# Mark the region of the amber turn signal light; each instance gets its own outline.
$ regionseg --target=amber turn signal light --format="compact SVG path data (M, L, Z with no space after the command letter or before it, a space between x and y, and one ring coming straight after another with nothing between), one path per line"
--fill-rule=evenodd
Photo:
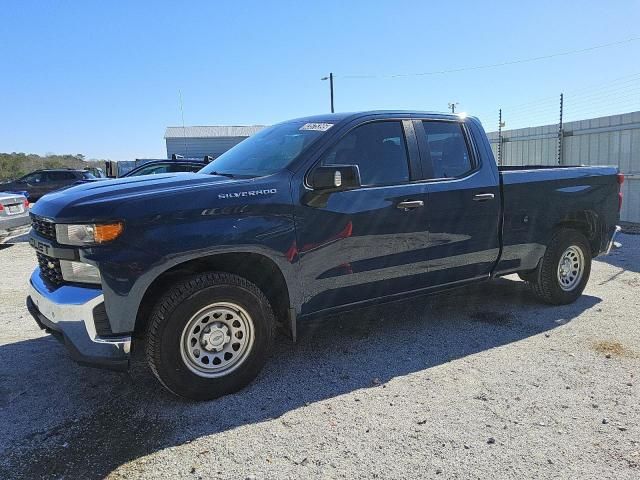
M116 223L95 225L95 229L94 238L96 243L101 243L108 242L114 240L120 236L124 228L123 222L118 222Z

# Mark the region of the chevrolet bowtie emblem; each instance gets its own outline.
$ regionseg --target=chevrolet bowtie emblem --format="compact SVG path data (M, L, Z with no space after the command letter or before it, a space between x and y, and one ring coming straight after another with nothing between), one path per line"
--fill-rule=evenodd
M53 263L49 261L47 264L48 268L50 269L54 269L55 267L54 263Z

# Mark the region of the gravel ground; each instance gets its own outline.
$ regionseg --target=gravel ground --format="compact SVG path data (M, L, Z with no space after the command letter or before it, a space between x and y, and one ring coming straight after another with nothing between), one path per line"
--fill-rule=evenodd
M76 366L67 356L64 347L38 329L24 307L27 280L35 258L25 243L0 250L0 478L350 478L525 478L636 479L640 477L640 333L637 314L640 301L640 236L620 235L623 249L596 261L585 295L571 306L551 307L537 303L515 276L433 297L424 297L328 318L303 327L298 344L278 341L271 360L257 380L242 392L206 403L181 402L163 391L140 363L127 375Z

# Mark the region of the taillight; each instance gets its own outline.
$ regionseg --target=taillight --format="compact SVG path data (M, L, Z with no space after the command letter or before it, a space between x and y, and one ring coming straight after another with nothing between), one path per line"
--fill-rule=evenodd
M4 210L4 207L2 203L0 203L0 211Z
M27 198L25 198L23 202L24 208L27 209L29 208L29 202Z
M619 185L622 185L624 183L625 177L623 173L618 173L617 176L617 181Z

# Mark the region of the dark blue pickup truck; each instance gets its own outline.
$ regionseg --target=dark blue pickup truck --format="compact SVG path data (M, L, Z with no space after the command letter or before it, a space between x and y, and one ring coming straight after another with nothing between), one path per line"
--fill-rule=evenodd
M588 282L592 258L608 250L618 229L622 176L613 167L497 167L483 128L476 118L455 115L388 111L325 115L292 120L267 128L228 151L197 173L176 173L85 184L42 198L32 210L31 242L39 263L30 280L28 308L40 326L63 340L75 360L83 364L126 370L131 348L144 349L150 368L164 386L177 395L195 399L213 398L242 388L256 376L268 356L277 326L295 339L297 323L311 316L465 285L517 272L545 303L564 304L577 300Z

